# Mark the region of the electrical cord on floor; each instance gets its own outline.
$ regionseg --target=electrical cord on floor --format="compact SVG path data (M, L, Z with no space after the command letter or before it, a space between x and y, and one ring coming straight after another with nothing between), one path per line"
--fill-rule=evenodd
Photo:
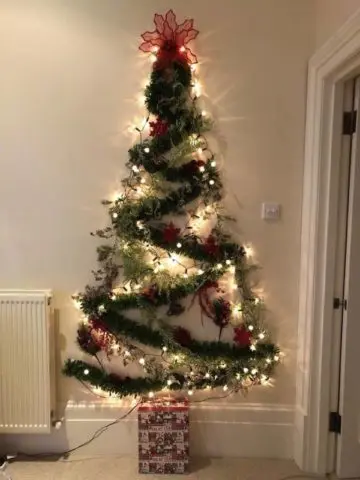
M137 408L141 401L138 401L129 411L120 417L98 429L88 440L69 450L61 452L46 453L32 454L28 454L24 452L18 452L18 456L23 456L31 458L36 458L59 457L66 457L72 453L90 444L100 436L111 427L120 422L126 418Z
M105 425L97 430L88 440L77 446L73 448L66 451L61 452L30 454L23 452L18 452L18 455L30 458L36 458L59 457L68 457L72 453L90 444L100 436L111 427L117 424L129 416L138 406L142 400L140 400L124 415ZM207 397L199 400L195 400L191 403L200 403L211 400L215 400L227 398L229 396L234 392L230 391L228 394L220 396L212 397Z

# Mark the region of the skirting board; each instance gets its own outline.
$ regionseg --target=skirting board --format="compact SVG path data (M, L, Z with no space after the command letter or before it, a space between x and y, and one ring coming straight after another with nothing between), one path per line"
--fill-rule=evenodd
M239 404L212 403L192 406L190 412L190 447L192 456L220 457L248 457L293 459L294 407L289 405ZM92 404L86 403L74 404L70 403L66 406L63 426L58 430L54 429L50 435L6 435L2 438L6 452L13 453L60 453L71 449L87 441L97 430L125 414L131 407L120 407L114 404ZM130 416L109 428L97 439L75 452L80 455L137 455L137 411L135 410Z

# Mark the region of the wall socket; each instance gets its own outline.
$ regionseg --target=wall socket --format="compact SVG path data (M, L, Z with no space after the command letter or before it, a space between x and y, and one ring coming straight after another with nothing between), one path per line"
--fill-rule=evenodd
M281 215L281 208L280 204L276 203L274 203L266 202L262 204L261 214L261 218L264 220L273 221L277 221L280 219Z

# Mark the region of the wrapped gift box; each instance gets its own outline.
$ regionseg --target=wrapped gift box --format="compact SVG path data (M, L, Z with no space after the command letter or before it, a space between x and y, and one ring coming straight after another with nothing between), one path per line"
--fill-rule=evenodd
M139 407L138 412L139 440L139 473L164 474L183 474L188 472L189 458L189 408L187 400L163 399L157 399L152 401L142 402Z

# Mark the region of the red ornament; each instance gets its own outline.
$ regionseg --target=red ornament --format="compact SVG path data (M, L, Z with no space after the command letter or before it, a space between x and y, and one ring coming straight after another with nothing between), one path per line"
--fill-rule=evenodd
M244 325L239 326L241 327L234 328L234 334L235 332L234 338L234 342L240 347L246 347L250 345L251 343L251 336L249 332L244 326Z
M157 121L153 121L149 122L150 128L150 136L154 137L159 136L161 136L167 133L169 127L167 122L160 119L155 120Z
M172 221L163 229L163 241L167 243L172 243L176 241L179 235L180 231L180 229L175 227Z
M191 49L185 46L191 41L196 38L199 32L193 28L194 21L191 19L185 20L181 25L177 24L176 17L173 10L169 10L164 16L155 13L154 20L156 28L153 32L147 31L141 35L144 41L138 48L144 52L149 52L156 53L158 57L158 66L164 67L174 60L191 64L197 63L197 57L192 53Z
M204 249L209 255L216 256L219 254L220 248L218 244L216 242L216 238L212 235L210 235L206 240L204 245Z

